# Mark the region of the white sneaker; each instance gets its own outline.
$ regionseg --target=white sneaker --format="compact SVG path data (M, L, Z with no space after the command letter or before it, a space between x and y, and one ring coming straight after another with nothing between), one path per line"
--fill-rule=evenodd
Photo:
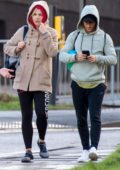
M99 158L98 157L97 151L95 147L91 147L89 151L89 158L93 161L95 161Z
M77 160L78 163L83 162L88 162L89 160L89 151L87 150L83 150L82 154L81 155Z

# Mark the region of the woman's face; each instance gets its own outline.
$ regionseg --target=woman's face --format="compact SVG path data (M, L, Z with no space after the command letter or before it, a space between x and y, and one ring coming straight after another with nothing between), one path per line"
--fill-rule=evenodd
M37 28L39 28L40 25L42 21L43 15L42 17L42 13L39 9L35 9L32 14L32 17L33 21Z
M83 22L83 26L86 32L89 33L94 32L96 29L96 23L94 22Z

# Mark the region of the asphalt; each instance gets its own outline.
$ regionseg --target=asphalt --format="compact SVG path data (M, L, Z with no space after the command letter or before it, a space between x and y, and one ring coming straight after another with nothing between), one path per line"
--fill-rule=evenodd
M34 160L31 164L25 164L21 163L21 158L24 154L24 146L20 126L21 128L21 117L19 111L0 112L0 170L27 170L25 169L34 170L69 170L76 166L81 166L84 164L78 164L76 160L80 156L82 152L82 148L80 140L76 126L76 121L75 114L74 110L67 110L62 111L59 110L55 111L49 111L49 122L48 129L46 137L46 141L47 147L49 151L50 157L49 159L41 159L39 156L39 149L36 143L38 136L37 130L34 122L33 148ZM115 109L112 108L108 109L102 109L102 128L100 141L98 151L99 158L97 162L99 162L103 160L113 152L115 151L120 144L120 109L118 108Z
M21 163L21 158L24 154L24 147L20 129L12 130L8 129L4 129L0 130L0 170L27 170L25 169L34 170L68 170L76 166L81 166L84 164L78 164L76 160L80 155L82 151L82 148L77 130L78 129L56 128L48 128L46 139L47 147L49 151L50 157L49 159L41 159L39 156L39 149L36 143L38 137L36 128L35 130L34 128L33 144L33 148L34 160L32 163ZM101 161L104 159L114 151L116 150L117 146L119 146L120 142L120 128L115 127L117 128L102 128L101 136L98 150L99 158L97 162Z
M48 116L49 126L47 127L52 128L76 128L76 115L74 110L49 110ZM14 129L18 128L18 130L21 126L21 115L20 111L0 111L0 129L5 129L9 128L10 129ZM101 117L102 127L120 127L120 108L103 108L102 110ZM33 117L33 125L35 128L36 124L35 122L36 120L36 116L34 112ZM90 125L89 117L88 115L88 120Z

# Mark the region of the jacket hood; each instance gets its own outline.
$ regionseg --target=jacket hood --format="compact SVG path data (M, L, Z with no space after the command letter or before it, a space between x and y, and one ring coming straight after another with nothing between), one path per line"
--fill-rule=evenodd
M29 17L30 17L33 10L36 6L41 6L39 7L43 8L46 13L46 21L45 22L48 20L49 16L49 8L47 2L45 1L40 0L40 1L33 2L29 8L27 15L27 21L28 25L32 23L29 22Z
M92 15L96 17L97 21L97 27L99 27L99 22L100 18L98 10L95 5L86 5L82 10L80 17L80 18L77 25L77 29L81 29L79 28L82 27L82 22L81 22L84 16L85 17L87 15L91 14Z

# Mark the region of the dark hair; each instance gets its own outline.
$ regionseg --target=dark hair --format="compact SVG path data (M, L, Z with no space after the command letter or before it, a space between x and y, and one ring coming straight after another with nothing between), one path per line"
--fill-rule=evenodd
M82 18L82 23L85 22L93 23L93 22L97 24L97 19L94 15L90 14L87 15Z

